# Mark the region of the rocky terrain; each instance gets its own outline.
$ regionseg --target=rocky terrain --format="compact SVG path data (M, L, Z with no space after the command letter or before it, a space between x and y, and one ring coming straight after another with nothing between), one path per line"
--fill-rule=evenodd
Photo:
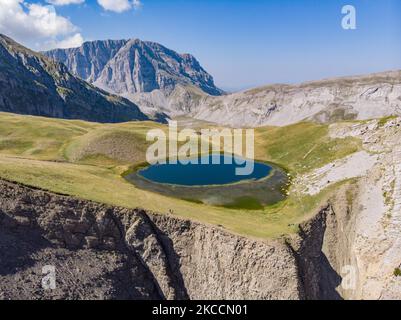
M101 90L72 75L64 65L56 62L42 55L25 48L6 36L0 35L0 111L69 119L77 119L100 122L120 122L134 120L143 120L148 119L135 104L126 99L112 95Z
M254 240L231 234L220 228L176 218L170 214L162 215L138 209L134 210L108 206L27 187L2 180L0 186L0 298L5 299L371 299L401 299L401 278L392 274L401 262L399 247L398 199L384 210L378 210L376 190L368 191L380 181L378 188L385 187L389 176L373 174L355 183L343 185L311 219L300 225L298 234L286 236L275 240ZM57 287L53 290L43 290L41 283L43 266L56 266ZM399 192L396 181L393 192Z
M401 118L393 118L386 121L373 120L362 123L355 123L331 124L330 129L331 137L343 137L352 136L360 138L363 142L363 151L350 156L297 178L295 183L297 190L292 191L308 194L314 194L326 187L344 179L355 179L354 190L349 192L344 203L347 203L347 214L339 219L338 214L333 225L337 225L336 235L332 240L332 245L327 247L328 252L336 256L337 271L348 265L348 270L353 270L355 277L355 287L351 290L341 292L344 298L353 299L401 299L401 277L394 274L401 264L401 248L400 244L401 220L401 181L400 160Z
M273 85L216 97L209 96L194 87L178 87L172 93L166 94L158 90L148 93L131 97L143 110L152 109L160 110L173 117L184 115L198 119L236 127L246 126L253 127L268 125L283 126L306 120L328 123L344 120L363 120L401 114L401 71L395 71L363 76L332 79L312 82L295 85Z
M0 298L7 299L196 299L242 299L247 298L264 299L283 298L298 299L304 294L299 282L294 255L283 241L264 242L251 240L232 235L220 229L174 218L150 213L140 210L131 210L103 205L37 190L4 181L0 182ZM46 291L41 287L42 267L47 265L55 265L57 272L57 286L55 290Z
M107 63L108 63L127 42L126 40L107 40L103 41L85 42L80 48L62 49L57 49L45 52L42 53L48 57L65 64L73 74L88 82L92 83L98 79Z
M225 119L220 121L232 125L238 125L243 123L249 126L270 125L286 125L305 120L311 120L326 123L330 123L343 120L361 120L384 117L391 115L401 115L401 71L395 71L363 76L332 79L305 83L298 85L276 85L259 88L235 94L219 99L206 100L206 103L200 103L200 107L194 111L194 117L202 119Z
M241 126L253 127L267 125L283 126L306 120L310 120L327 123L343 120L363 120L401 114L401 71L386 72L361 76L338 78L309 82L296 85L276 84L231 94L225 94L214 85L213 78L204 70L193 56L185 54L181 55L156 43L133 39L131 40L101 41L87 42L79 48L54 50L44 53L50 57L65 64L72 73L92 83L102 89L125 97L139 105L142 111L149 115L164 114L172 117L185 116L236 127Z
M360 76L330 79L293 85L277 84L226 95L214 85L212 77L204 71L195 58L190 55L180 55L158 44L135 39L127 41L98 41L85 43L82 47L73 49L58 49L44 53L57 61L64 62L72 73L107 91L121 95L138 104L143 112L152 115L160 113L171 117L186 116L230 126L251 126L276 125L283 126L305 120L310 120L327 123L343 120L363 120L401 114L401 71L396 71Z
M87 42L78 48L68 49L57 49L43 53L56 61L64 63L73 74L107 91L125 96L131 96L137 93L150 92L157 89L167 93L172 91L179 85L194 85L210 95L219 95L223 92L215 86L212 77L204 70L196 59L191 54L179 54L157 43L135 39L128 40L111 40Z
M296 175L289 193L303 198L320 194L329 187L335 191L299 225L298 233L268 240L249 239L228 232L222 227L212 226L178 218L166 207L165 214L115 207L40 190L0 179L0 299L401 299L401 147L401 118L390 117L379 120L369 119L400 115L401 109L401 71L396 71L364 76L333 79L294 85L273 85L228 95L220 95L211 78L192 56L178 54L157 44L138 40L102 41L86 43L80 48L47 52L48 56L67 64L73 75L61 64L22 47L6 37L0 36L0 110L19 113L110 122L147 118L133 103L95 88L84 80L109 91L123 95L136 102L144 112L155 115L184 116L187 124L196 119L238 127L270 125L281 126L307 120L329 123L329 134L332 139L352 137L361 140L359 151ZM101 140L94 149L83 140L77 160L87 154L112 152L116 140L127 150L137 154L134 144L127 144L127 131L103 137L97 133L88 138ZM56 266L57 288L45 291L41 286L42 268L47 265ZM337 122L344 119L361 121ZM130 163L139 159L127 158Z

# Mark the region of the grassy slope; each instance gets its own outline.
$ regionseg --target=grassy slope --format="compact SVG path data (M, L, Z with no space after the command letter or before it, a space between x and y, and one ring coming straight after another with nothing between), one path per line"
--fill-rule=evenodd
M262 128L257 130L255 151L257 158L278 163L284 166L294 174L298 174L307 172L314 168L318 168L337 159L342 158L354 152L358 151L361 147L360 141L353 138L339 139L328 140L328 126L311 123L299 123L299 124L288 126L283 128L279 127Z
M23 116L0 113L0 177L57 192L106 203L127 207L141 207L151 210L164 213L171 211L175 215L217 225L221 225L233 232L253 237L263 238L276 237L296 230L296 225L315 210L328 197L335 187L330 188L315 197L298 197L294 193L285 201L274 206L255 211L239 210L213 207L166 197L138 189L121 178L121 173L125 171L132 162L123 160L131 156L139 161L143 160L146 147L145 134L151 128L165 128L158 124L147 122L134 122L111 125ZM294 175L319 167L337 158L343 157L358 150L360 144L353 139L329 140L327 126L305 123L301 123L284 128L261 128L256 130L256 155L258 159L272 161L283 165ZM133 143L127 152L127 146L117 148L125 136Z

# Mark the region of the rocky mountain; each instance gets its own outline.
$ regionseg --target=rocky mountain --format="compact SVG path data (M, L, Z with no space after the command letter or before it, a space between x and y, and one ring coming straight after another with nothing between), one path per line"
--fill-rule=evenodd
M68 70L66 66L22 46L4 35L0 35L0 111L24 114L71 119L79 119L100 122L120 122L134 120L143 120L148 119L135 104L125 99L105 92L72 75Z
M46 55L66 64L72 73L107 91L118 94L137 104L143 112L149 115L164 114L171 117L184 116L231 126L241 126L286 125L308 120L328 123L340 120L363 120L401 114L401 71L386 72L361 76L337 78L292 85L280 84L267 86L241 92L225 95L214 85L212 78L191 55L180 55L156 43L132 40L86 42L81 48L48 51Z
M393 71L361 76L349 77L310 82L297 85L271 85L241 92L215 97L207 95L195 87L179 87L167 95L157 90L151 93L138 95L131 97L134 102L141 106L142 110L160 110L171 116L185 115L197 119L210 121L225 125L236 126L251 126L276 125L280 126L292 124L305 120L309 120L327 123L343 120L363 120L401 114L401 71Z
M334 287L339 283L328 281L336 273L331 270L322 251L324 228L329 209L322 210L315 219L304 225L302 237L295 237L291 244L283 239L265 241L248 239L228 233L222 229L170 216L151 213L144 210L119 208L51 193L0 180L0 248L9 248L0 252L0 299L156 299L199 300L221 299L225 300L262 299L339 299ZM55 266L57 273L57 286L55 290L45 290L41 287L42 269L45 265Z
M106 65L126 43L126 40L107 40L105 41L101 41L85 42L81 47L68 49L57 49L43 53L47 56L66 65L70 71L70 72L86 81L91 83L97 80Z
M219 95L223 92L215 86L212 76L207 73L193 56L189 54L180 54L154 42L142 41L137 39L112 41L114 40L87 42L78 48L66 49L60 49L44 52L47 56L65 64L73 74L107 91L125 96L158 90L168 93L172 92L178 85L185 86L192 85L211 95Z

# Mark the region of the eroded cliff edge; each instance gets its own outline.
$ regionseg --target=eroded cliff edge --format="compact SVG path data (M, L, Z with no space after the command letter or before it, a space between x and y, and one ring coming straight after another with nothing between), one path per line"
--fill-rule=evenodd
M5 299L209 299L340 299L341 295L336 289L342 281L337 270L348 259L347 243L336 236L338 223L333 204L328 204L309 222L302 225L299 235L285 239L264 241L247 239L227 232L219 228L144 211L114 207L47 192L0 180L0 298ZM41 287L42 269L46 265L56 266L57 289L46 291ZM334 243L344 243L344 247L332 246Z
M268 243L250 240L233 235L219 229L167 216L149 214L144 211L112 207L30 188L4 181L0 181L0 295L6 299L72 298L171 299L246 299L296 299L301 298L296 266L293 254L283 242ZM42 267L46 265L55 265L57 272L57 290L45 292L41 287Z

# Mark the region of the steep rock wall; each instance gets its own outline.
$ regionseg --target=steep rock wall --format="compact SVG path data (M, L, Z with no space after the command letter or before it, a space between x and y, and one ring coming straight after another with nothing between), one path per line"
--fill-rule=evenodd
M7 299L59 299L63 298L76 299L243 299L301 299L302 295L295 258L289 247L282 241L256 241L229 234L221 229L175 218L148 213L142 210L132 210L108 206L30 188L8 182L0 181L0 297ZM41 286L41 268L46 265L55 265L57 272L57 290L44 291Z
M333 299L354 298L361 285L353 249L355 219L357 215L350 200L358 190L348 187L340 188L334 197L310 220L300 225L299 234L284 239L264 241L249 239L228 233L222 229L165 215L160 215L144 211L114 207L52 193L0 180L0 299L310 299ZM55 265L57 272L57 290L43 290L41 284L42 268L47 265ZM342 286L344 268L349 273L349 267L354 268L354 284L352 288Z

